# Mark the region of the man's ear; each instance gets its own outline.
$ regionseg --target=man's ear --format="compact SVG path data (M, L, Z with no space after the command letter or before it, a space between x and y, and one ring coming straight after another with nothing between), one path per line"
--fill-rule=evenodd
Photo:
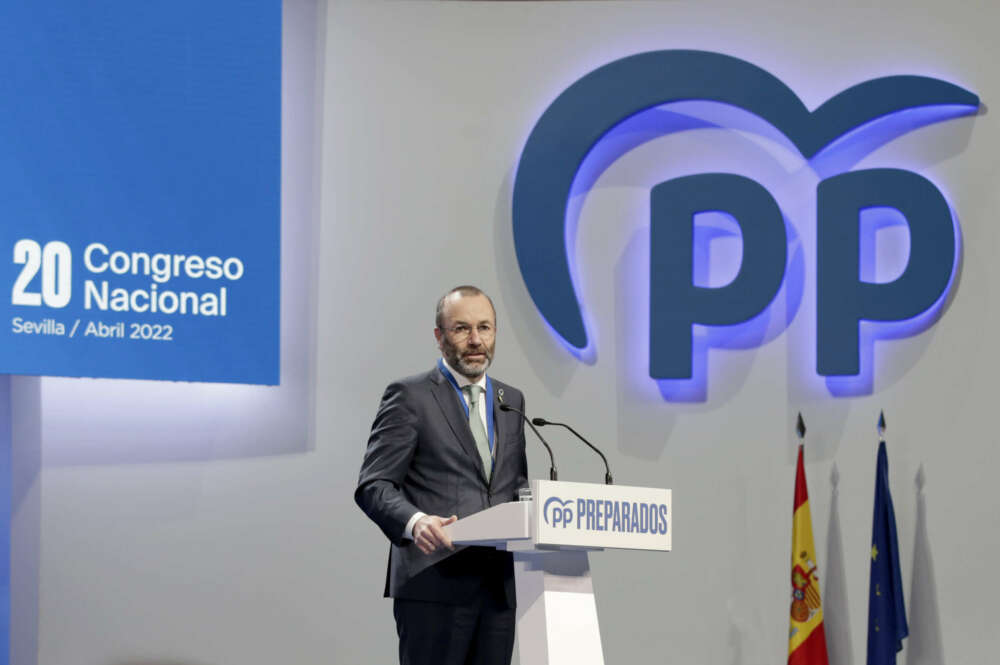
M433 333L434 331L434 336L436 341L439 348L441 347L442 337L443 337L443 333L440 328L435 327Z

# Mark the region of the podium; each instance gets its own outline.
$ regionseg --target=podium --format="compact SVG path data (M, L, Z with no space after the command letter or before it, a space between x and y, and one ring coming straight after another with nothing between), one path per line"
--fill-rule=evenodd
M542 480L532 480L532 500L500 504L455 522L446 528L454 544L490 546L513 553L517 601L516 620L521 665L604 665L595 598L589 563L589 553L606 549L669 551L671 547L671 490L663 489Z

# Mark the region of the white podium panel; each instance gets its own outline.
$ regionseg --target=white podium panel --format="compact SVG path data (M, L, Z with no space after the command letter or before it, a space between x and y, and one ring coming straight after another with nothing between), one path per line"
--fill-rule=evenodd
M516 617L521 665L604 665L603 653L595 598L587 550L533 550L513 552L517 599Z
M505 543L517 541L528 541L532 535L530 522L532 517L532 502L511 502L501 504L459 520L444 529L457 544L495 546L499 549L508 549Z

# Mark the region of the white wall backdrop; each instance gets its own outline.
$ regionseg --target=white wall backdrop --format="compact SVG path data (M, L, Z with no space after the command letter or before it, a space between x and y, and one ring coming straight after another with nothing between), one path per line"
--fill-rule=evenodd
M456 283L477 282L497 301L500 339L493 374L524 389L531 414L567 421L607 448L617 483L671 487L676 511L672 554L609 552L592 557L607 662L776 664L786 660L796 412L806 417L808 477L832 665L864 663L877 413L884 408L911 634L901 664L990 662L999 643L992 626L1000 529L995 493L994 378L1000 370L997 225L1000 128L991 109L1000 97L999 9L989 3L869 2L359 2L286 0L282 386L278 389L112 381L20 380L12 388L25 407L14 444L22 455L15 506L14 567L38 583L14 591L17 664L188 665L393 662L396 642L390 604L381 598L387 543L354 505L351 497L372 417L384 384L434 363L433 306L438 295ZM610 165L582 202L576 248L581 294L597 345L594 361L582 364L552 340L519 278L510 230L511 182L520 151L538 115L566 86L596 67L628 54L673 47L718 51L758 64L792 87L811 109L854 83L889 74L922 74L950 80L979 94L988 110L913 130L844 165L844 169L897 167L919 172L943 189L961 224L963 253L951 300L937 324L913 337L876 343L872 393L834 398L815 374L815 171L784 145L754 132L706 128L654 138ZM803 277L801 302L783 292L791 322L759 348L710 351L705 401L667 402L644 373L649 186L671 177L708 170L742 172L771 190L797 235L796 265ZM599 459L553 432L561 479L600 481ZM545 477L547 464L529 441L531 475Z

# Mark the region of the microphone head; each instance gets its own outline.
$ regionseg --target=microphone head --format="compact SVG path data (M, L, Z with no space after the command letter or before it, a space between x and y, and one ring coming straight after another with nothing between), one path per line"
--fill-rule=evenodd
M532 419L532 424L536 426L544 426L550 423L543 418L537 417Z
M511 406L505 403L501 403L499 406L500 410L505 412L513 410Z

